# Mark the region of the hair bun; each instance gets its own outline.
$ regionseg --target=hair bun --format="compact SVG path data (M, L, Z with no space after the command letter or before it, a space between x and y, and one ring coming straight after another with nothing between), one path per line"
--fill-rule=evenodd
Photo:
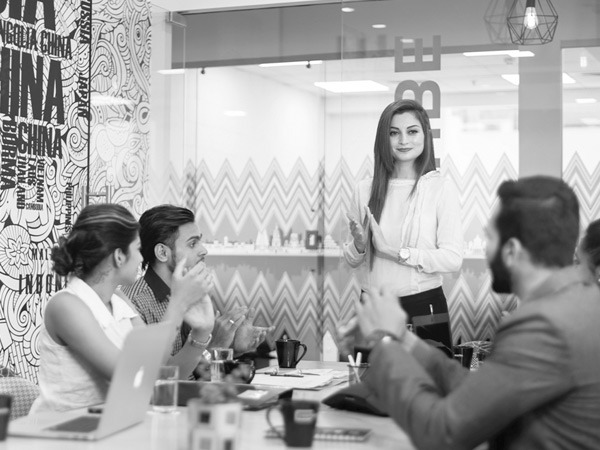
M73 256L69 250L69 241L64 235L59 238L58 244L52 249L51 256L51 260L54 262L53 269L57 274L64 276L68 275L72 271L74 267L74 260Z

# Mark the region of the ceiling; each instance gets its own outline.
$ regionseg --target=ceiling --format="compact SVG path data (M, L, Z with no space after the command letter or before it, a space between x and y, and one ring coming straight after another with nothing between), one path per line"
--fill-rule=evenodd
M295 5L302 4L332 3L332 0L304 0L300 1L296 0L151 0L151 4L159 7L168 11L186 12L199 11L205 12L232 9L239 9Z
M450 44L444 47L441 71L395 73L393 57L362 58L325 61L324 65L313 65L310 69L303 66L264 68L258 66L259 58L254 57L252 63L234 59L223 61L223 66L233 65L242 71L251 73L302 89L321 93L313 84L318 81L371 79L387 86L390 91L379 95L389 95L401 81L408 78L416 81L433 80L440 86L446 107L454 103L464 105L481 103L499 105L516 105L518 87L501 77L507 74L518 74L519 59L507 56L464 56L461 51L473 49ZM563 70L576 82L563 85L564 124L568 126L584 126L600 119L600 46L591 46L583 41L581 46L574 45L562 50ZM153 4L166 3L171 9L180 11L201 8L205 10L249 8L290 4L333 3L329 1L316 0L303 2L275 0L254 1L248 0L153 0ZM265 34L265 38L258 38L262 31L240 30L240 25L252 21L252 16L244 14L231 30L223 30L223 25L219 24L218 39L208 35L195 35L188 25L188 40L206 42L213 40L208 47L233 46L228 39L239 30L238 41L245 36L257 40L252 45L268 48L272 40L278 40L279 34ZM377 2L365 10L365 16L352 13L353 19L344 21L344 33L351 35L355 29L357 35L366 36L367 42L378 42L378 35L369 38L365 33L371 29L374 14L391 2ZM583 5L577 7L580 13L586 9L600 17L600 7L593 1L588 4L583 0L577 0ZM392 42L394 35L406 30L406 24L396 21L396 28L390 29ZM570 21L568 14L562 14L561 31L568 30ZM535 52L544 50L539 46L529 46L525 49ZM289 41L300 40L293 36L280 42L290 47ZM451 39L453 31L444 32L445 43ZM594 99L596 103L577 103L578 99ZM301 17L301 23L315 23L310 18ZM486 38L490 33L491 20L487 20ZM291 8L297 13L315 9ZM486 19L494 18L487 9ZM358 97L365 94L351 94L346 97ZM202 27L193 27L207 29L208 22L204 22ZM456 41L467 42L463 35ZM188 17L189 23L194 23L193 15ZM267 17L270 13L264 12L260 17ZM319 39L316 46L327 40ZM210 64L205 71L210 74ZM244 55L248 54L246 50L239 52ZM596 37L600 35L596 29Z
M408 79L419 81L432 80L438 84L443 95L444 107L459 106L463 107L487 105L498 107L517 107L518 97L518 86L504 79L501 75L518 73L519 59L506 56L488 56L470 57L459 54L443 54L441 71L395 73L393 57L358 59L348 59L341 61L326 61L320 65L312 64L310 68L304 66L260 67L256 64L235 66L237 70L288 85L320 95L323 91L314 86L314 82L338 80L372 80L389 87L387 92L366 94L362 93L344 94L345 99L344 112L351 113L353 107L364 108L366 104L359 100L367 95L379 95L388 96L393 93L399 82ZM563 49L563 70L576 82L572 84L563 84L563 106L565 126L583 126L594 125L594 118L600 120L600 50L596 48ZM594 99L596 103L577 103L582 99ZM581 57L587 59L587 67L581 67ZM206 75L210 76L211 68L206 68Z

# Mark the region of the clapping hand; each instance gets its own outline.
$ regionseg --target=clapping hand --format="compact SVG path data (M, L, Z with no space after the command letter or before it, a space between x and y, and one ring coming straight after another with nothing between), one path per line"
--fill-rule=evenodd
M368 242L368 236L369 222L370 214L365 214L365 217L362 223L361 223L349 213L345 214L349 220L349 229L351 234L353 238L355 247L359 253L364 253Z
M245 319L249 308L243 307L239 307L220 315L218 310L215 317L215 322L212 334L211 347L224 347L228 348L232 346L235 334L238 329Z
M214 322L215 318L212 303L207 294L213 286L212 275L206 268L205 264L201 262L188 269L185 268L185 258L177 264L173 274L170 299L169 303L183 312L183 320L189 324L192 328L202 331L211 332L214 326Z
M338 327L336 331L337 331L338 346L339 352L342 355L353 354L353 350L357 342L361 341L361 335L357 317L354 316L345 324Z
M274 326L268 327L264 327L254 326L253 324L256 314L255 308L249 308L248 312L245 319L241 324L237 330L234 337L233 346L235 354L242 354L256 350L257 346L263 341L268 333L272 332L275 328Z
M398 298L389 288L383 287L380 289L371 289L364 292L362 296L362 302L356 299L355 304L358 323L363 334L367 337L372 333L377 330L389 332L401 338L406 331L407 314L400 305Z

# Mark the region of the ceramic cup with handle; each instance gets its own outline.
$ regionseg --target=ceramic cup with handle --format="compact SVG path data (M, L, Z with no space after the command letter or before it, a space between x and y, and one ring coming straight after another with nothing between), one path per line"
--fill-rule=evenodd
M279 368L295 368L299 361L303 358L306 353L307 349L306 345L297 340L291 339L280 339L276 341L276 349ZM299 354L300 348L304 349L300 355Z
M277 436L284 440L285 444L290 447L311 447L313 442L316 426L319 407L319 402L315 401L305 400L281 399L278 404L270 406L266 413L267 421L270 427ZM271 419L271 412L275 409L279 409L283 417L283 429L273 426Z

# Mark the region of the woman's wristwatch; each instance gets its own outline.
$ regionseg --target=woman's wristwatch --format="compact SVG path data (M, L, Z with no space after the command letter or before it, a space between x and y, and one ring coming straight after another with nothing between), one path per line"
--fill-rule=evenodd
M398 263L401 264L405 263L410 257L411 253L409 248L403 247L398 252L398 256L397 254L398 259Z

